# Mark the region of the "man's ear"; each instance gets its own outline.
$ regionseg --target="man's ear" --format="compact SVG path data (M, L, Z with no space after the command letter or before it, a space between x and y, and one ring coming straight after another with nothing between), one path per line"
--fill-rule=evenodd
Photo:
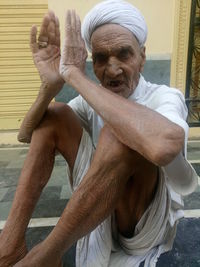
M141 63L140 66L140 72L143 72L144 67L146 60L146 52L145 54L146 50L146 47L144 47L140 48Z

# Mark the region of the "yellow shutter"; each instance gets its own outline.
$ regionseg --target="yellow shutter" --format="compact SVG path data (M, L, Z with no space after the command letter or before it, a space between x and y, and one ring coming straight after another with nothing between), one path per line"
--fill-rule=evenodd
M29 47L29 33L32 24L40 25L42 20L43 15L47 12L48 6L48 0L0 0L0 129L17 129L19 128L24 116L37 94L40 84L39 76L36 69L33 64L32 57Z

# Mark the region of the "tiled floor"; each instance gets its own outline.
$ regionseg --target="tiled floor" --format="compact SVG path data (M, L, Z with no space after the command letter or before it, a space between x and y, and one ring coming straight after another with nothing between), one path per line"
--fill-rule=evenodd
M200 186L198 186L197 190L189 196L185 197L185 210L195 210L195 218L185 218L180 221L173 250L160 258L158 262L158 267L180 267L200 267ZM61 214L71 194L69 183L66 176L66 164L64 160L61 156L56 156L55 166L51 178L43 192L39 201L33 214L33 218L38 218L39 223L41 218L53 218L57 219ZM10 209L16 186L18 177L28 150L28 147L2 147L0 150L0 229L7 216ZM42 227L28 228L27 235L28 247L30 248L40 241L44 239L53 228L49 226ZM192 163L200 176L200 142L190 142L188 145L188 158ZM64 266L70 267L74 266L75 246L73 246L64 257Z

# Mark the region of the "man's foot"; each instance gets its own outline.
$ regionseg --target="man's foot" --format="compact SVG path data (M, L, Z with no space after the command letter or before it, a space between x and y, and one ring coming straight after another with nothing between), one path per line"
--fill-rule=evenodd
M11 267L23 258L24 258L28 251L27 252L26 242L24 241L21 245L15 246L12 247L5 243L0 241L0 267Z
M59 267L63 267L63 265L62 260L58 266Z

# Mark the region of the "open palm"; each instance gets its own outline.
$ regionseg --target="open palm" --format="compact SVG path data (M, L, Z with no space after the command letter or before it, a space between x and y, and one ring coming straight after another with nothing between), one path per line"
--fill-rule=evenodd
M44 16L39 36L37 41L37 28L34 24L31 29L30 41L30 45L35 65L40 75L41 81L46 83L52 88L56 89L58 84L65 84L59 73L60 55L60 36L59 23L58 19L52 11L50 11Z

